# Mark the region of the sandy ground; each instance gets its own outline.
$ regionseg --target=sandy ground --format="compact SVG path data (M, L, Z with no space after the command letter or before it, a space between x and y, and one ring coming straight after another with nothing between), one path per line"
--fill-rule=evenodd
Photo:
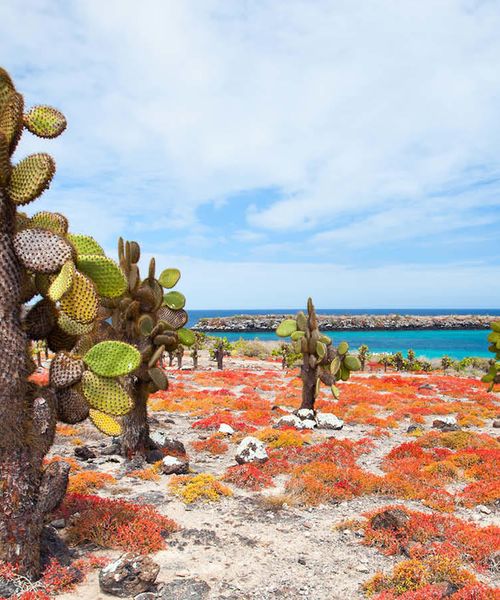
M388 557L360 543L361 532L334 530L335 524L386 504L400 504L422 511L427 510L422 504L373 496L358 498L335 506L270 508L263 497L267 494L281 494L283 481L278 478L276 487L264 492L247 492L233 486L234 496L211 504L185 505L168 491L168 476L163 476L160 482L144 481L125 477L115 486L99 492L138 502L151 501L160 512L175 520L183 528L169 539L167 549L152 556L162 567L157 581L168 582L178 578L199 577L210 585L209 599L262 600L304 598L318 600L364 599L360 585L378 571L390 569L402 557ZM219 474L234 463L234 446L223 456L195 453L189 443L208 435L190 427L195 418L179 413L153 412L152 430L166 431L169 436L183 441L190 455L192 471ZM408 424L402 423L390 438L378 438L375 451L359 460L359 465L380 474L379 464L382 456L394 446L408 440L404 435ZM61 599L97 600L112 597L99 592L96 571L73 593L57 596ZM225 369L281 370L279 363L245 360L231 357L225 360ZM327 433L340 439L359 439L369 433L370 427L359 425L346 425L343 430ZM496 512L486 515L475 509L457 511L457 515L482 525L498 522ZM85 423L80 437L91 447L98 447L107 443L97 431ZM73 455L73 448L66 438L58 437L52 454ZM104 456L98 468L116 475L120 471L122 459L112 457L116 462L104 462ZM214 369L205 353L199 364L204 369ZM169 368L171 381L175 384L179 372ZM105 551L105 556L119 556L119 552ZM497 431L488 426L487 431L492 435ZM186 357L185 366L190 367L191 359Z

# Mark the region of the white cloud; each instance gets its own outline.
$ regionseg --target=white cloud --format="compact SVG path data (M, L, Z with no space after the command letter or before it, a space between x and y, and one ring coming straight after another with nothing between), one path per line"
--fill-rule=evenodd
M187 309L256 308L296 308L305 305L308 295L312 296L318 308L406 308L433 307L438 308L489 307L500 294L500 282L497 268L479 263L460 264L456 263L428 265L415 264L401 265L397 264L373 268L360 267L356 268L330 263L302 262L298 263L224 261L214 261L189 257L156 254L156 263L159 269L169 266L176 266L182 271L182 277L178 286L188 299ZM149 256L145 254L144 265Z
M206 222L197 209L208 203L225 208L225 201L238 203L244 190L279 189L281 195L256 200L233 232L224 231L235 244L250 244L253 255L270 261L293 254L308 259L337 242L374 248L383 241L400 242L470 227L487 221L480 209L499 207L500 182L462 192L479 181L500 178L500 36L500 8L497 2L446 0L355 2L346 1L264 0L257 2L146 0L76 0L62 4L53 0L29 0L0 4L0 56L30 103L46 102L61 107L68 116L69 130L57 142L23 141L22 153L42 148L56 155L61 182L35 208L69 211L74 230L89 231L111 248L120 231L147 241L149 232L167 232L159 250L175 249L176 235L191 243L194 255L227 247L215 226L217 212ZM249 294L248 280L239 286L241 293Z

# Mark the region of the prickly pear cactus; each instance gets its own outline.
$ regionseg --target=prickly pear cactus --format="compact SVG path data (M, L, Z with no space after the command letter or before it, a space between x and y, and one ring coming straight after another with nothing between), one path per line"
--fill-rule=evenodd
M66 119L57 109L39 105L25 112L23 100L6 71L0 68L0 482L0 561L16 563L26 575L37 576L40 565L40 540L45 514L55 508L65 492L68 472L64 465L51 465L43 471L43 459L53 442L56 420L74 423L90 417L101 430L115 433L121 427L113 415L121 415L133 405L119 379L135 369L138 361L129 360L119 372L95 373L97 362L88 356L99 351L90 344L82 344L96 330L100 298L114 299L124 293L126 281L119 266L107 258L92 238L71 235L68 231L68 221L62 214L43 211L29 216L23 211L49 187L55 172L55 161L46 153L33 154L16 162L13 155L24 130L43 138L56 138L66 129ZM32 344L45 345L55 354L50 369L49 386L41 387L28 379L35 369L30 350ZM100 377L105 383L101 388L96 384L91 398L84 390L84 379ZM103 393L110 385L117 397Z
M314 404L319 392L321 383L329 386L334 397L338 400L340 392L336 384L338 380L347 381L351 372L361 370L360 360L355 356L348 353L349 347L347 342L342 342L335 348L330 337L323 335L319 330L316 312L312 301L309 297L307 304L307 315L303 312L297 313L296 318L286 319L279 325L276 332L279 337L291 337L294 351L302 355L301 377L303 383L301 408L314 410Z
M127 389L133 399L134 407L123 420L122 453L127 456L141 454L146 457L155 448L149 437L149 429L147 421L147 400L150 394L168 389L168 379L160 365L164 352L176 354L184 346L190 347L196 342L195 334L185 327L188 320L188 315L184 308L186 300L183 294L173 289L179 281L181 274L179 270L174 268L165 269L156 277L155 259L150 260L147 276L143 279L140 273L139 264L141 253L139 243L132 241L125 242L120 238L118 246L119 261L125 284L120 297L106 297L101 300L100 315L101 320L99 334L101 340L112 340L106 343L125 343L135 347L138 355L138 362L133 376L127 379Z
M489 384L489 392L494 389L495 384L500 384L500 321L491 322L491 330L492 330L488 336L489 345L488 350L494 354L494 358L491 362L489 370L487 374L483 376L482 381Z

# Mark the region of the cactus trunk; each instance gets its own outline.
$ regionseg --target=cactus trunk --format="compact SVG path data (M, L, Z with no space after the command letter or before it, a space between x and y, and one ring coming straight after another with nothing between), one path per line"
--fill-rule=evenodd
M13 244L15 211L8 199L0 191L0 268L3 272L0 281L0 497L0 561L18 565L20 572L31 579L40 575L40 546L45 514L61 500L65 492L67 481L67 471L57 479L58 490L52 489L51 470L42 471L43 459L51 445L55 430L55 405L53 399L40 397L35 387L27 383L26 379L30 372L29 358L26 352L27 339L20 322L20 293L21 267L14 253ZM47 500L52 494L56 504Z
M318 375L318 368L311 368L307 361L305 360L301 368L302 390L302 401L300 409L307 409L314 410L316 394L316 390Z
M135 455L139 455L146 458L151 445L149 425L147 417L147 402L149 393L145 388L144 384L139 384L132 390L130 394L134 400L134 407L123 419L122 425L123 431L121 438L121 451L123 456L129 459Z

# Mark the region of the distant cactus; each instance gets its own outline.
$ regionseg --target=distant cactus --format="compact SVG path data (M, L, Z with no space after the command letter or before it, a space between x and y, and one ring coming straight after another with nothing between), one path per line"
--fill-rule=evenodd
M114 340L126 342L137 349L139 357L139 365L133 376L126 379L125 385L134 402L134 406L124 418L122 424L121 449L124 456L141 455L147 459L155 444L150 440L147 416L147 401L150 395L156 391L168 389L168 380L160 365L164 353L168 352L171 357L181 348L192 345L195 341L195 334L185 327L189 317L184 308L186 300L181 293L172 289L180 279L181 274L179 270L174 268L165 269L156 277L156 269L154 257L150 262L147 276L142 280L138 264L141 253L139 244L133 240L125 242L120 238L118 245L119 262L125 283L122 293L119 297L103 300L100 309L101 320L98 335L101 340Z
M416 355L413 349L408 349L407 354L406 368L411 371L412 370L413 370L416 363Z
M489 392L494 389L495 384L500 384L500 321L491 322L491 330L492 330L488 336L489 345L488 350L494 354L494 359L491 360L489 369L487 374L483 376L482 381L489 384Z
M391 364L395 367L397 371L402 371L405 367L406 362L401 352L397 352L392 355L391 360Z
M39 576L41 536L46 515L58 505L65 493L69 467L63 462L53 463L43 470L43 460L54 440L56 421L75 423L90 417L96 426L110 435L120 431L119 417L134 404L119 380L136 368L139 352L127 344L95 345L86 338L96 328L99 300L104 296L111 298L122 293L125 282L119 266L107 257L93 238L68 234L68 220L59 213L39 212L30 217L19 209L33 201L47 189L55 173L55 161L46 153L33 154L13 165L12 157L24 129L42 138L55 138L65 130L66 120L60 112L50 107L38 106L25 113L23 100L6 71L0 71L0 561L15 563L23 574L31 578ZM30 353L31 342L54 352L48 386L42 388L28 379L36 368Z
M451 358L449 356L445 355L441 358L441 366L444 372L446 372L449 368L453 366L453 362Z
M371 354L370 354L368 346L366 344L362 344L358 349L358 357L361 364L361 370L363 371L365 370L366 362L370 358Z
M227 339L226 336L222 338L212 338L213 342L213 346L210 352L211 358L217 362L217 366L219 370L223 370L223 363L224 357L229 356L233 346Z
M321 382L330 387L334 397L338 399L340 393L336 384L338 380L347 381L351 372L361 370L360 360L355 356L348 354L349 347L347 342L340 342L336 349L333 345L331 338L320 333L315 308L310 297L307 303L307 316L302 312L297 313L296 318L284 320L278 327L276 332L279 337L290 337L294 343L294 350L301 353L303 360L301 368L302 390L302 402L300 408L314 410L315 401L319 392Z
M200 350L204 348L206 344L206 335L202 332L194 332L195 337L195 341L191 348L190 356L191 356L193 363L193 368L195 371L198 367L198 363L199 355Z

